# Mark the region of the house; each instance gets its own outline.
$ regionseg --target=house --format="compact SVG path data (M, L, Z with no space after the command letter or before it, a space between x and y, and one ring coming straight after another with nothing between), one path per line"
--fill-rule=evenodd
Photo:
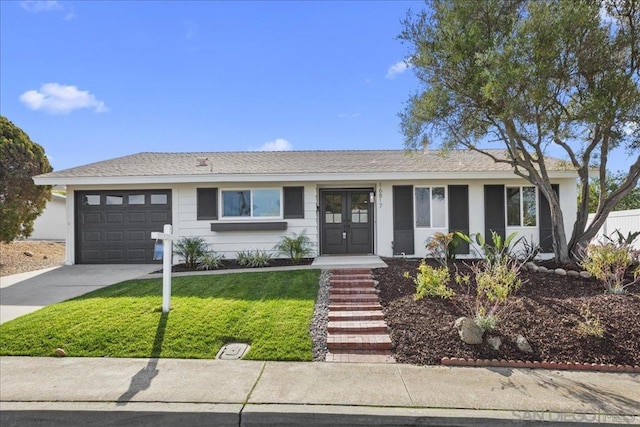
M29 238L32 240L43 240L64 241L66 237L67 233L66 196L52 191L51 198L47 203L41 215L37 217L34 222L33 231Z
M240 250L255 249L271 250L284 234L306 232L313 243L316 254L362 254L424 256L426 240L436 232L459 230L469 233L497 231L502 234L515 232L549 251L551 247L551 227L548 203L529 183L515 175L509 166L472 151L452 151L447 154L431 151L380 150L376 151L328 151L157 153L145 152L37 176L33 179L39 185L65 185L67 189L67 263L133 263L152 262L153 244L149 233L162 230L163 224L170 223L177 236L201 236L218 252L232 260ZM575 172L558 159L548 158L547 167L564 212L565 227L568 231L575 220L577 185ZM504 151L494 150L493 155L504 156Z

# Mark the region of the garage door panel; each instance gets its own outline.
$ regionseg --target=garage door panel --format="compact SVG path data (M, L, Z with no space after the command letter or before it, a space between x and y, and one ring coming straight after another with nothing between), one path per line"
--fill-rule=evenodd
M81 216L83 225L84 224L100 224L102 220L102 216L101 213L97 212L93 212L89 213L83 213Z
M101 191L78 192L76 202L77 233L76 244L77 263L153 263L154 242L150 237L152 231L162 231L163 224L171 224L171 190L110 190ZM82 203L89 195L94 204L88 205ZM161 201L166 201L166 204L157 204Z
M111 224L118 223L123 223L124 221L124 213L122 212L110 212L106 214L106 222Z

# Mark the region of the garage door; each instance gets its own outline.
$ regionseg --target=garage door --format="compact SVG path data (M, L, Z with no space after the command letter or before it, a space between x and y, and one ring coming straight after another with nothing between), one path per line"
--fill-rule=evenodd
M171 224L171 190L122 190L117 191L85 191L76 193L76 263L94 264L103 263L152 263L154 243L149 236L152 231L163 231L163 224Z

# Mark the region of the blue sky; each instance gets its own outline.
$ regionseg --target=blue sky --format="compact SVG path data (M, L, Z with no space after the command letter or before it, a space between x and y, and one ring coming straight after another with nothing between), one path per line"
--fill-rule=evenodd
M410 95L418 89L418 81L403 62L409 48L396 39L408 9L419 10L425 5L420 1L259 1L0 1L0 113L27 132L31 139L43 146L55 170L143 151L234 151L268 149L400 149L404 147L398 117ZM611 158L612 171L632 163L626 154L619 153Z
M312 149L399 149L404 147L397 114L418 85L414 75L402 65L407 49L397 38L408 8L421 9L423 2L336 2L211 2L129 1L39 2L2 1L1 6L0 112L43 146L55 170L142 151L231 151L269 148Z

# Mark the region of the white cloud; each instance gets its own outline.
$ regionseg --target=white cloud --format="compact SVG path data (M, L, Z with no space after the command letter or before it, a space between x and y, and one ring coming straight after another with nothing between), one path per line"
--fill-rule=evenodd
M267 142L260 147L259 151L288 151L292 150L292 144L284 138L278 138L273 141Z
M623 130L624 134L628 136L634 133L640 128L639 124L635 122L630 121L625 123L622 130Z
M354 112L356 113L342 113L338 115L338 118L345 119L349 119L356 118L360 117L360 113Z
M30 90L23 93L20 97L20 101L29 108L37 111L41 110L52 113L68 113L74 110L86 108L92 109L96 112L100 113L108 111L108 109L103 101L98 100L94 95L87 91L79 90L76 86L66 85L62 85L58 83L47 83L42 85L39 90Z
M26 0L21 2L22 8L27 11L33 13L37 13L45 11L58 10L64 9L63 7L58 1L54 0Z
M403 73L409 68L409 64L403 61L400 61L390 66L387 72L386 77L388 79L395 79L396 76Z

